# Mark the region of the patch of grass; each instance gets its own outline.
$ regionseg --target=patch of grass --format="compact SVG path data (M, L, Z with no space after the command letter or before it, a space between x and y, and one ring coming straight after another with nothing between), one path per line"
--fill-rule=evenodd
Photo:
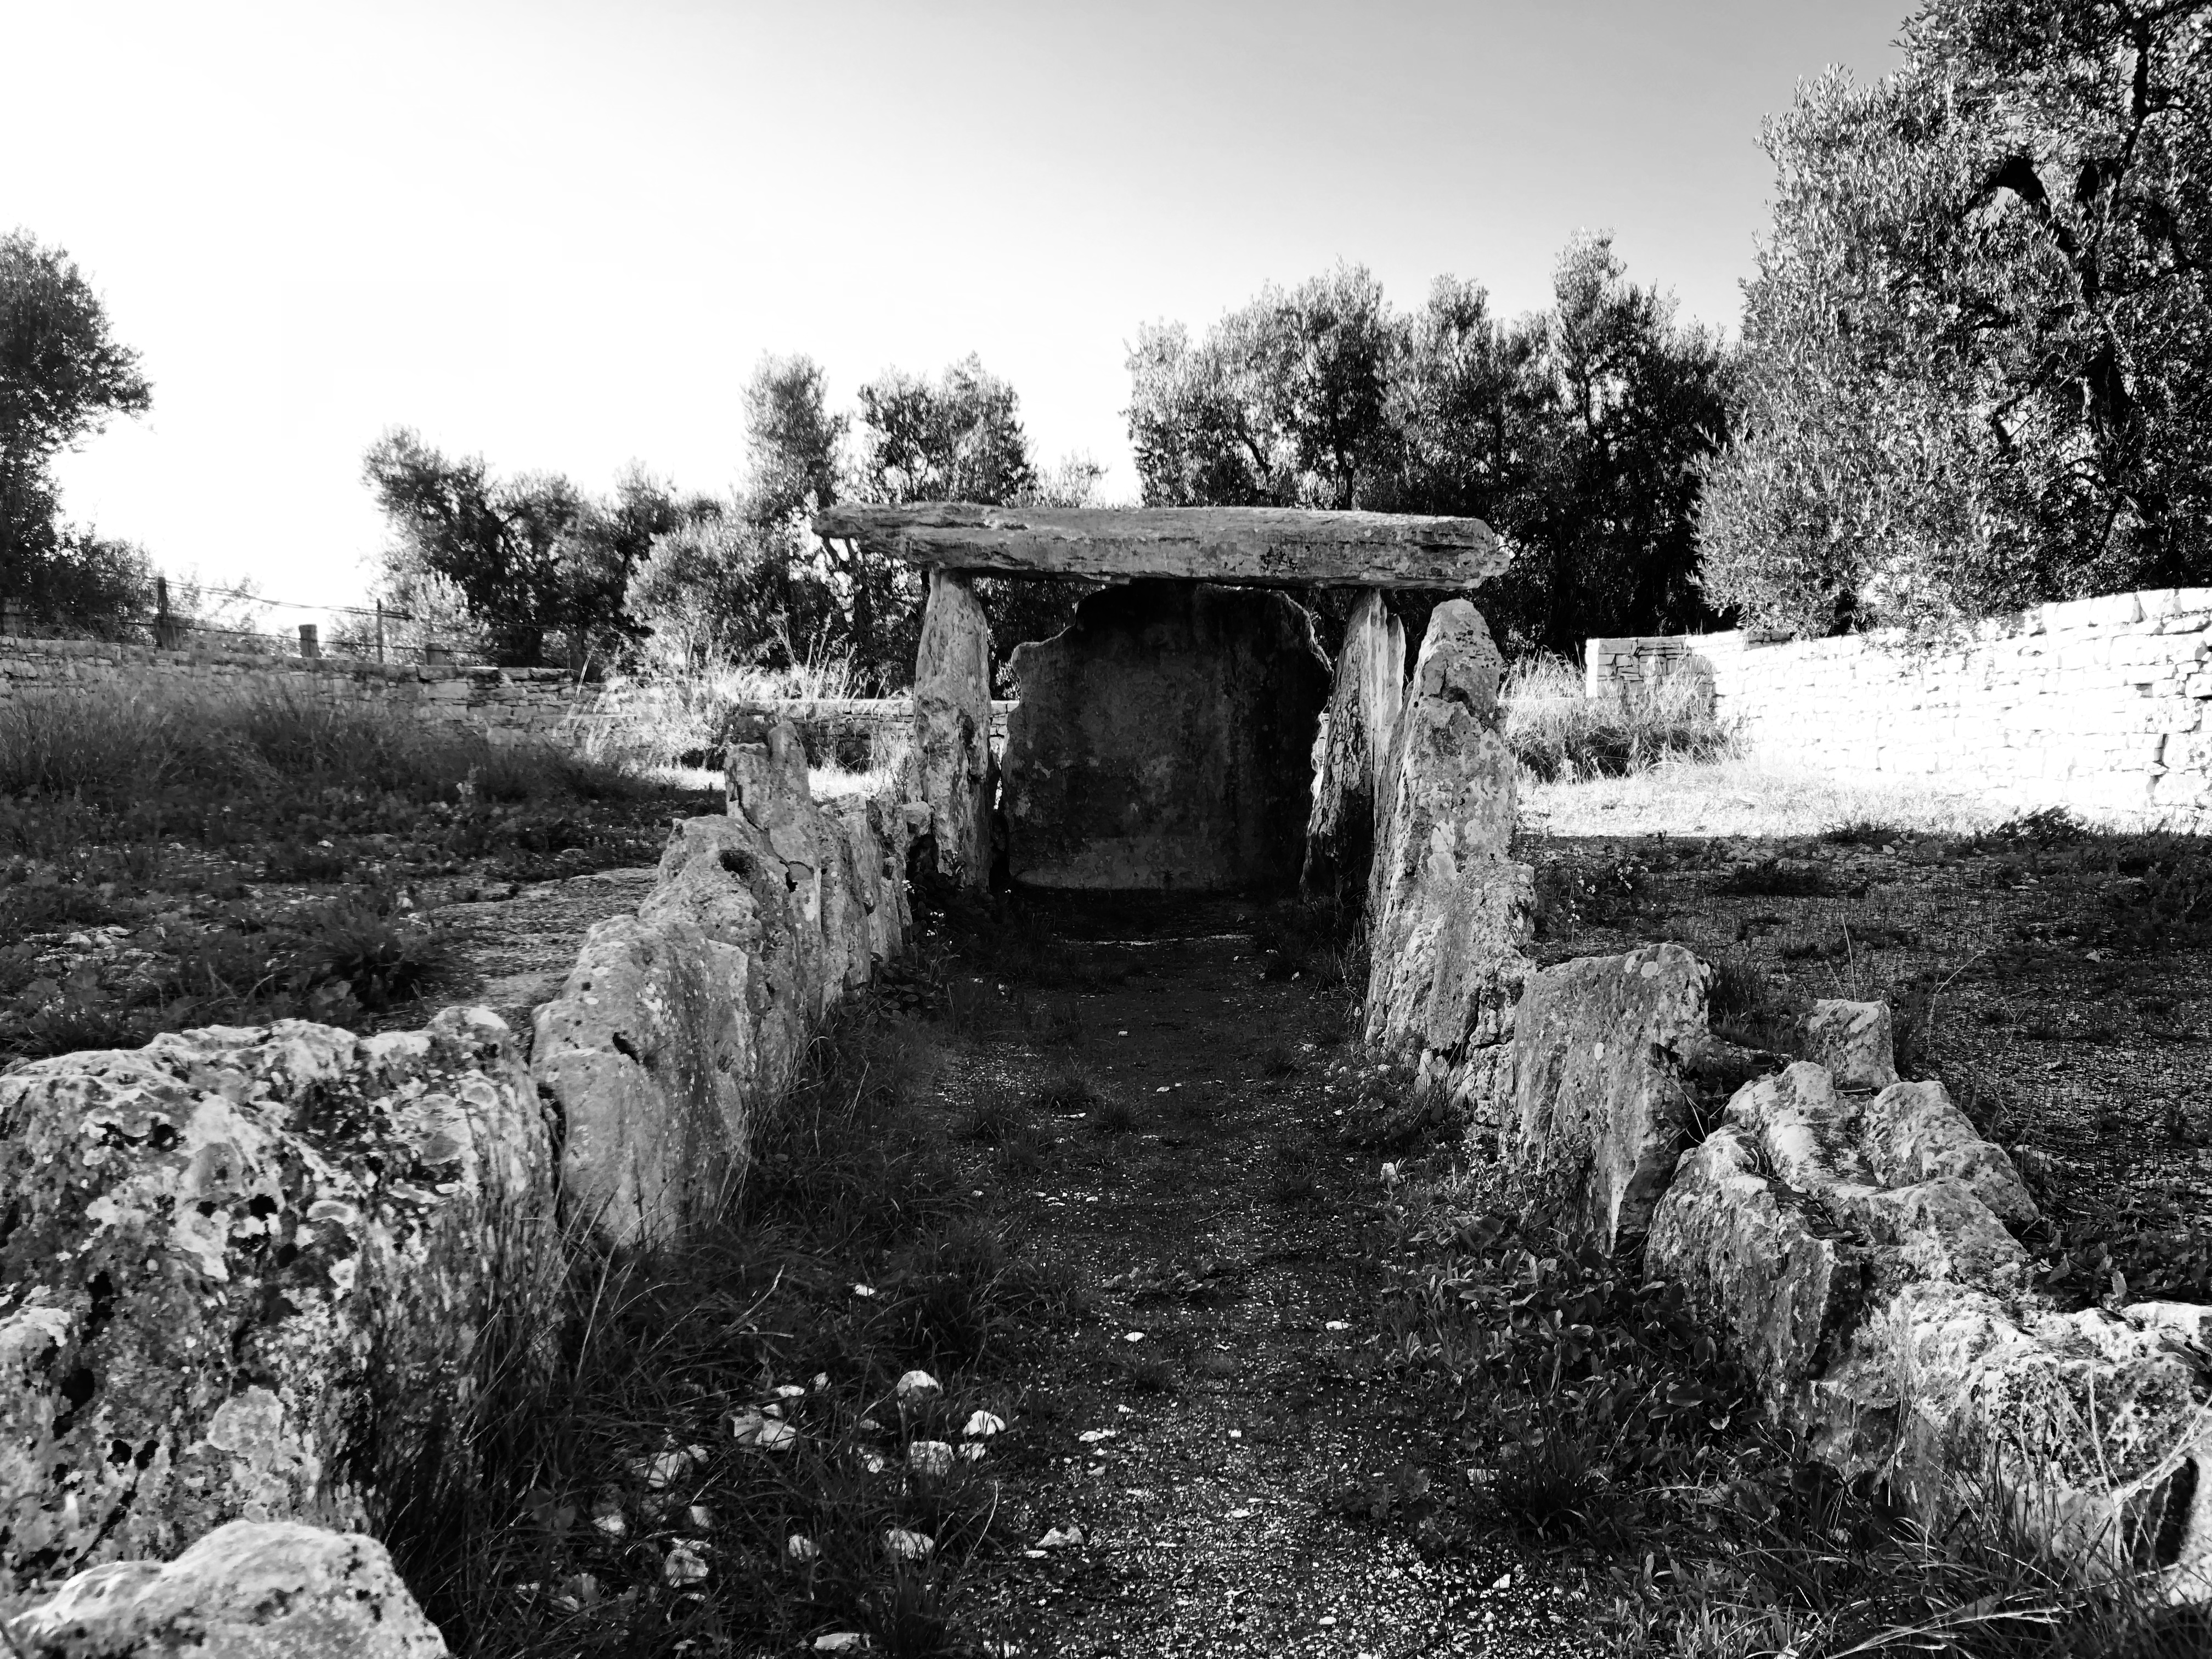
M1870 818L1854 818L1832 826L1820 831L1820 839L1828 845L1865 848L1880 848L1911 840L1911 832L1894 823Z
M1140 1126L1139 1115L1129 1101L1117 1093L1104 1096L1092 1113L1087 1127L1095 1133L1108 1137L1116 1137L1135 1133Z
M1817 865L1769 858L1732 867L1713 883L1713 893L1723 896L1773 896L1798 897L1823 896L1831 891L1825 872Z
M1632 1251L1610 1260L1564 1241L1541 1195L1529 1206L1480 1172L1462 1181L1401 1191L1378 1240L1385 1261L1409 1249L1419 1265L1398 1267L1386 1308L1397 1330L1386 1370L1396 1389L1431 1397L1471 1431L1476 1492L1415 1523L1450 1536L1497 1522L1589 1553L1601 1607L1595 1623L1609 1652L1643 1659L1752 1659L1788 1652L1832 1656L1950 1652L2000 1659L2172 1659L2203 1650L2212 1626L2204 1609L2163 1607L2154 1575L2127 1573L2097 1585L2071 1583L2000 1520L2013 1506L1994 1490L1940 1534L1917 1526L1872 1486L1840 1481L1756 1414L1751 1389L1723 1361L1672 1287L1646 1280Z
M1671 757L1708 762L1731 751L1735 732L1715 718L1710 686L1690 673L1664 676L1649 686L1597 697L1585 696L1580 671L1561 658L1540 655L1523 659L1510 667L1502 690L1504 738L1527 775L1542 781L1638 773Z
M1297 1049L1287 1041L1277 1041L1263 1047L1255 1056L1255 1062L1261 1074L1269 1078L1285 1078L1296 1074L1301 1067L1301 1057Z
M1072 1055L1061 1055L1049 1063L1030 1095L1030 1106L1036 1111L1062 1115L1097 1111L1104 1103L1105 1096L1090 1070Z

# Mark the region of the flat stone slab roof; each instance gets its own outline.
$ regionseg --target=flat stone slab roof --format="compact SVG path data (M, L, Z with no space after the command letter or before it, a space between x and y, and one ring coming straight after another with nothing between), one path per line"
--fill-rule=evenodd
M841 504L815 514L811 526L818 537L856 542L871 553L919 565L1000 574L1075 577L1115 582L1145 577L1174 577L1242 586L1470 589L1505 569L1511 555L1484 522L1469 518L1265 507L1081 509L926 503L902 506Z

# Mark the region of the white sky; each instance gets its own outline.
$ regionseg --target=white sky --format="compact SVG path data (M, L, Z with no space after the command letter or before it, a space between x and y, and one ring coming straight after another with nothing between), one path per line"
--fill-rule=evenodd
M667 0L251 4L0 0L0 221L68 249L106 298L118 337L141 349L155 401L61 465L68 514L143 544L163 567L321 605L358 599L383 530L358 474L364 448L391 423L508 469L556 469L598 490L631 458L690 489L727 486L743 465L737 389L763 351L808 350L828 367L837 402L887 365L931 372L972 349L1014 384L1042 459L1080 448L1108 465L1109 490L1133 499L1124 351L1138 322L1165 315L1201 327L1271 278L1291 283L1343 258L1367 263L1406 307L1442 271L1480 279L1509 315L1544 304L1557 252L1577 227L1611 228L1633 278L1673 288L1687 315L1733 328L1771 183L1758 123L1826 64L1881 74L1909 0L1464 0L1455 3L747 3Z

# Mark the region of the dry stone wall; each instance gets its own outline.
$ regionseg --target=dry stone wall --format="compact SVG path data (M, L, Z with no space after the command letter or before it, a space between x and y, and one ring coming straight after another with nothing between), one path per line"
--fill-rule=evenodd
M2212 588L2157 590L2045 605L1982 625L1961 642L1917 649L1881 634L1771 644L1744 634L1589 641L1585 679L1593 694L1640 683L1691 662L1710 669L1719 715L1741 723L1754 748L1837 774L1902 774L1985 793L2023 807L2062 806L2124 822L2166 819L2186 829L2212 827Z
M0 637L0 708L25 696L90 694L183 705L278 696L386 708L428 721L472 726L495 743L517 743L552 735L596 695L579 689L565 671L404 665L222 649L168 650L103 641Z

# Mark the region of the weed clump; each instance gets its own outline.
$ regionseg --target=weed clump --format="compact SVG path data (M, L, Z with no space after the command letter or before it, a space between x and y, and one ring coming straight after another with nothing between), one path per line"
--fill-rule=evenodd
M1523 769L1540 782L1629 774L1648 769L1666 758L1711 762L1735 748L1735 732L1714 715L1710 685L1688 672L1664 675L1647 686L1592 697L1584 693L1579 672L1563 658L1540 655L1517 660L1508 671L1503 687L1504 737Z

